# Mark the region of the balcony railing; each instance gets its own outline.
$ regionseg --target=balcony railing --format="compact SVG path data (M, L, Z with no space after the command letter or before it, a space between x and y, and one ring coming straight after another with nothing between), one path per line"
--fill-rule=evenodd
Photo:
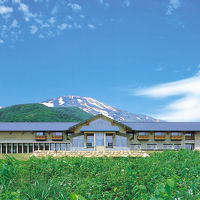
M46 136L35 136L35 140L42 141L46 140Z
M145 136L137 136L137 139L142 141L143 139L143 141L148 140L149 140L149 136L147 135Z
M166 139L166 136L154 136L154 140L161 140L159 141L164 140Z
M171 140L176 141L182 140L182 136L171 136Z
M185 140L195 140L195 137L193 136L185 136Z
M52 140L57 141L63 140L63 136L52 136Z

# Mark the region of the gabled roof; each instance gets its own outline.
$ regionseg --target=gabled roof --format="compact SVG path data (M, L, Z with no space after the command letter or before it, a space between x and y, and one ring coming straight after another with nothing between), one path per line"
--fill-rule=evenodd
M139 131L200 131L200 122L124 122L124 124L130 127L131 127L132 130Z
M127 125L123 123L121 123L110 118L101 114L97 115L87 120L80 123L76 124L69 129L71 131L72 131L78 127L81 126L85 127L81 130L84 131L95 131L96 128L96 131L119 131L119 130L118 126L115 126L118 125L124 127L127 130L132 130L130 129L132 128ZM111 126L114 128L112 130L106 125L102 123L101 126L94 124L93 126L89 126L90 123L95 120L100 119L101 119L101 118L106 120L110 122L115 125Z

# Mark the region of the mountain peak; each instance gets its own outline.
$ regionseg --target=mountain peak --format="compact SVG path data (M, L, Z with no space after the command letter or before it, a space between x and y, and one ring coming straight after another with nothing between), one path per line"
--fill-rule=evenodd
M69 107L74 106L72 107L77 107L93 115L102 114L118 121L123 121L142 122L144 121L149 122L156 122L160 121L149 116L140 114L133 114L127 111L119 109L103 103L97 100L90 97L72 96L61 96L59 97L50 99L46 101L41 102L41 104L42 104L49 107Z

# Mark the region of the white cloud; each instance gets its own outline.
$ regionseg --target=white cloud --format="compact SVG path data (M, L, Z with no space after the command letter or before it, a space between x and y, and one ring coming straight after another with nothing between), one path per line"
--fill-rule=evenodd
M170 0L167 8L166 15L171 15L174 10L178 9L181 5L180 0Z
M74 25L75 28L80 29L82 28L82 25L78 24L75 22Z
M18 4L18 9L24 13L24 18L26 22L27 20L27 22L31 19L29 18L33 18L37 16L35 15L29 11L29 6L21 2L21 0L13 0L13 3Z
M73 3L75 4L69 3L68 2L68 6L72 8L72 10L77 11L82 10L82 8L79 4Z
M124 3L126 7L130 7L131 3L130 0L125 0Z
M88 24L88 26L90 29L94 29L96 27L92 24Z
M36 34L34 33L38 32L38 27L34 25L33 25L29 28L31 28L30 32L32 33L30 34Z
M66 29L67 28L67 24L66 23L62 23L64 24L58 25L58 29L61 30L61 31Z
M79 14L80 18L84 19L86 17L84 15L80 15Z
M20 3L19 6L19 10L21 10L26 13L29 12L29 9L27 5L23 3Z
M109 7L111 5L109 3L104 1L105 0L99 0L99 3L105 6L105 7Z
M13 8L12 7L8 7L3 5L1 6L0 7L0 14L8 14L13 12Z
M49 23L53 24L54 22L55 24L55 19L56 18L52 17L49 19Z
M1 38L0 40L0 44L4 43L4 42Z
M155 117L157 117L164 120L173 121L196 121L200 120L200 75L199 71L196 75L190 78L158 85L149 88L138 90L134 92L134 95L141 95L153 98L158 98L177 97L177 99L170 102L161 110L161 114L159 114Z
M164 67L159 67L155 69L155 71L160 72L164 70Z
M11 27L14 28L18 28L19 27L18 22L15 18L12 22Z

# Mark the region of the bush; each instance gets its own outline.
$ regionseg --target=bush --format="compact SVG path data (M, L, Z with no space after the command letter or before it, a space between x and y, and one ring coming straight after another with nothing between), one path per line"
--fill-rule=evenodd
M41 199L45 200L56 199L78 199L80 200L89 199L93 200L98 199L121 199L157 200L200 199L200 153L196 151L181 150L178 152L172 152L168 151L161 153L154 153L151 157L143 158L66 158L44 158L40 159L32 157L27 161L18 161L8 156L5 160L0 160L0 199L4 200L7 199L25 199Z

